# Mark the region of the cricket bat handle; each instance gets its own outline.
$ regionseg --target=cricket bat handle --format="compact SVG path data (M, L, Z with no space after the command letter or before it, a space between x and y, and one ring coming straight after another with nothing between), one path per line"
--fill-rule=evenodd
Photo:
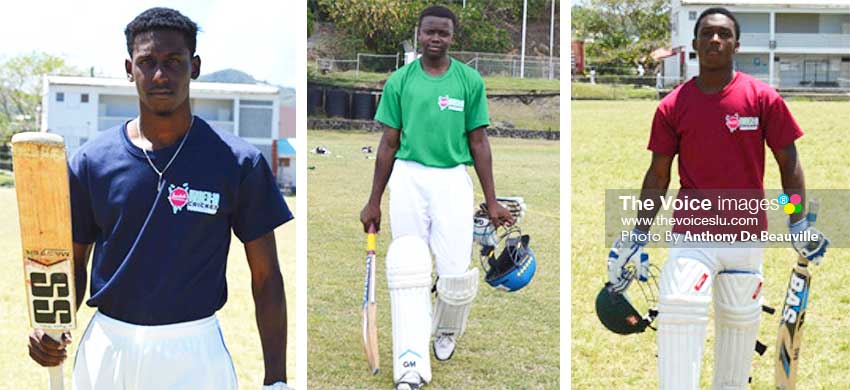
M63 375L63 365L60 363L59 365L48 368L49 374L49 390L64 390ZM63 332L60 330L52 330L48 331L45 331L45 333L58 342L62 344L62 336Z
M376 228L374 224L370 224L367 235L367 253L374 254L376 250Z

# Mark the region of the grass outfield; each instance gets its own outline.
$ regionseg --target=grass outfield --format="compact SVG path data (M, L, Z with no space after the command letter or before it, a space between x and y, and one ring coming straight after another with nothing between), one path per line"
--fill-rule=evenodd
M308 249L308 383L310 388L333 389L392 388L391 331L389 301L383 258L390 240L387 203L388 195L384 196L382 231L378 238L377 291L379 344L382 371L377 377L369 374L362 345L360 308L363 289L365 239L359 219L359 211L368 197L375 160L365 158L360 151L361 146L370 145L377 149L380 133L348 133L310 130L308 136L310 149L323 145L331 151L331 155L308 155L309 244ZM538 261L537 273L531 285L516 293L505 293L494 289L482 281L469 321L468 327L452 360L444 363L432 359L433 389L558 389L559 380L559 142L501 139L492 138L491 142L494 154L497 187L502 195L522 195L530 208L522 226L532 237L531 244ZM483 198L474 171L470 169L476 191L476 202Z
M638 99L657 99L657 93L655 89L646 86L636 87L629 85L596 84L573 82L571 85L571 94L573 99L617 100Z
M646 150L651 122L657 102L631 101L606 102L598 101L572 102L572 261L571 265L572 279L572 384L575 389L657 389L656 334L651 330L639 335L620 336L606 330L597 319L594 308L595 297L607 279L605 258L611 243L601 241L602 220L605 189L639 188L652 155ZM850 373L845 369L850 355L850 339L846 338L848 304L850 293L846 286L850 271L846 264L850 250L831 248L821 266L810 267L813 280L801 352L798 387L808 389L850 389ZM839 102L789 102L789 107L806 134L797 144L808 188L849 189L850 143L846 136L846 123L850 113L850 104ZM764 302L780 311L795 254L790 248L766 249L764 257ZM755 356L751 389L773 389L775 342L780 317L778 313L773 316L762 315L759 339L769 347L765 356ZM710 321L700 388L710 388L713 366L713 321ZM766 158L765 188L781 188L776 164L769 152ZM668 250L650 247L648 251L652 262L660 265L666 258ZM679 188L675 163L671 188Z
M0 273L0 314L0 369L0 382L3 389L34 389L47 387L47 370L39 366L28 357L27 336L29 332L29 322L26 309L16 204L14 189L0 187L0 250L5 263L5 272ZM227 273L229 298L225 306L218 315L226 342L235 364L240 388L259 389L262 385L264 371L260 341L254 317L254 308L250 285L250 274L242 245L234 235L232 239ZM288 334L287 371L290 383L295 383L295 280L295 225L293 221L276 230L278 252L285 283L288 313ZM77 343L94 310L84 305L78 312L78 329L72 333L74 340L69 351L69 358L64 365L65 383L70 385L73 357L76 352ZM295 198L286 198L287 204L294 208Z

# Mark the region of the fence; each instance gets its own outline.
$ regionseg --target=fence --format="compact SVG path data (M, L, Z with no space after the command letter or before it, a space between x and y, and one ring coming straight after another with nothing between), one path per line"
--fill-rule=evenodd
M322 73L354 71L358 78L361 72L389 73L399 68L402 64L401 55L383 55L363 53L358 53L355 59L337 59L317 58L316 63L317 70ZM449 53L454 58L465 63L479 71L482 76L502 76L519 78L523 69L522 58L518 55L491 53L458 51ZM540 56L525 56L523 77L530 78L560 79L560 57L551 58Z
M522 59L520 55L478 52L458 51L449 53L451 56L463 62L479 71L482 76L502 76L518 78L522 75L526 78L560 79L560 57L553 57L550 62L550 57L540 56L526 56L524 62L524 70L522 73L523 63Z
M396 54L384 55L380 54L358 53L355 59L344 59L340 60L336 59L317 58L316 63L317 70L322 73L355 71L355 77L360 77L360 71L378 73L389 73L399 68L400 62L400 56Z
M572 76L571 91L571 98L579 100L584 99L618 100L629 99L657 99L665 91L669 90L671 85L677 85L681 80L675 77L635 76L605 75L601 76Z

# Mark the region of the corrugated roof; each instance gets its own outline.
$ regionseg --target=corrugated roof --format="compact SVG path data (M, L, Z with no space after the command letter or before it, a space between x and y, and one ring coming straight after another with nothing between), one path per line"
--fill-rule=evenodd
M201 92L222 93L278 95L278 88L271 86L259 84L216 83L192 81L190 84L191 91ZM85 77L57 76L48 76L48 83L58 85L94 86L101 87L129 87L134 88L134 84L125 79L113 78Z
M820 0L816 1L808 0L681 0L682 5L699 5L722 6L761 6L784 7L807 8L843 8L850 9L850 0Z

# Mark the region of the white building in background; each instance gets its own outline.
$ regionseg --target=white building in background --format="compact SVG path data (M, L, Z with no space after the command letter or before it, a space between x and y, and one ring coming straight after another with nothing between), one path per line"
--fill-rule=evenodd
M739 21L741 32L739 53L735 57L735 68L758 78L780 89L811 88L850 88L850 0L672 0L671 17L671 38L673 55L664 59L664 75L667 80L686 80L698 74L698 59L692 47L693 31L696 20L702 11L709 8L719 6L729 9Z
M65 139L69 155L73 154L79 147L100 132L138 116L138 100L135 85L124 79L81 77L45 76L44 81L41 129L62 135ZM198 82L191 82L190 99L193 113L207 121L213 127L239 136L255 146L262 152L268 162L272 161L272 142L279 137L280 102L278 88L265 85Z

